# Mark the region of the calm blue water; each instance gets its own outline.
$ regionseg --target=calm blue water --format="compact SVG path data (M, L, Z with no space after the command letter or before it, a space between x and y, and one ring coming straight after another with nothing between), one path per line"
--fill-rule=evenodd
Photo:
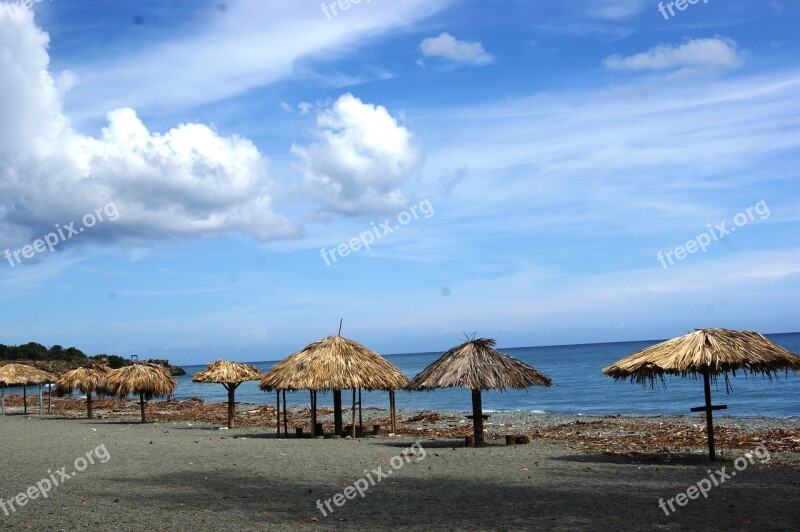
M501 349L504 353L522 360L553 378L554 386L548 389L538 387L520 391L510 390L503 393L492 391L483 393L484 410L516 410L566 414L690 414L690 408L704 404L702 380L687 378L667 378L666 389L658 384L653 390L628 382L616 382L602 374L603 368L632 353L660 341L630 342L543 347ZM716 404L728 404L728 410L718 412L719 416L752 417L785 417L800 416L800 374L771 380L739 374L731 380L734 392L726 395L724 382L720 381L716 389L712 384L712 401ZM431 392L396 392L397 406L402 409L450 411L467 411L471 409L471 392L460 389L441 389ZM198 395L207 401L227 401L227 395L222 385L191 383L191 376L206 366L184 366L188 375L175 378L179 384L175 394L178 400ZM393 354L385 357L411 378L439 357L442 353ZM261 404L275 404L276 395L258 390L257 382L246 382L237 389L236 401ZM795 353L800 352L800 333L767 335L771 340ZM388 394L384 392L363 392L363 405L388 408ZM287 393L287 404L295 406L308 405L309 391ZM319 406L332 406L332 395L318 395ZM254 363L261 371L268 371L276 362ZM346 391L342 398L346 405L351 398Z

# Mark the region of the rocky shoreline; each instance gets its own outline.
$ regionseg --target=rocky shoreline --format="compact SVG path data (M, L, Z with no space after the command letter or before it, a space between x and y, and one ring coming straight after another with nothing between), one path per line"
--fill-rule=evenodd
M517 411L491 412L485 426L487 441L503 444L507 435L524 436L532 440L557 442L582 453L614 455L636 460L671 461L680 455L704 456L707 451L705 423L703 416L612 415L608 416L558 415ZM724 455L741 453L763 444L781 463L800 464L800 418L747 418L715 417L717 450ZM472 425L465 412L412 411L403 409L397 412L397 434L402 436L464 442L464 437L472 433ZM147 418L161 422L186 422L210 428L226 426L227 404L219 402L206 402L198 397L181 401L151 401L147 406ZM237 403L236 423L238 427L255 428L267 435L275 434L277 419L275 405ZM94 403L95 416L99 419L135 420L139 417L138 402L115 399L96 399ZM53 416L79 419L85 416L85 400L76 398L53 398ZM389 416L386 410L375 408L363 409L364 435L371 434L375 425L380 425L382 435L389 432ZM310 433L310 412L308 408L288 408L286 427L289 436L295 436L295 427L303 427L306 436ZM317 417L327 435L333 433L333 411L328 408L319 408ZM10 413L21 412L22 397L6 395L6 407ZM38 397L28 397L28 412L35 413ZM351 417L349 410L345 409L344 423L349 425Z

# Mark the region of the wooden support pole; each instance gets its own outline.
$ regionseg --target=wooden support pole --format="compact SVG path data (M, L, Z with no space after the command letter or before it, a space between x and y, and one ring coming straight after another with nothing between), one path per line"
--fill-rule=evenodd
M362 391L360 387L359 386L358 393L358 399L359 421L359 433L363 434L363 428L362 405Z
M0 401L2 414L4 417L5 413L5 383L2 383L2 386L0 386Z
M474 442L475 446L481 446L484 444L483 425L482 403L481 390L473 388L472 393L473 418L474 436Z
M227 415L228 419L227 426L230 429L234 428L235 424L235 391L238 386L238 383L226 383L224 385L228 391L228 404Z
M43 392L42 385L40 382L38 385L39 412L39 417L41 417L43 412Z
M281 394L280 390L276 390L276 398L277 402L276 415L276 423L277 435L280 436L280 423L281 407L280 394Z
M316 437L316 390L311 390L311 431L312 437Z
M87 419L93 419L93 403L92 392L91 390L87 390Z
M333 390L334 416L334 436L343 436L342 429L343 422L342 417L342 401L341 390Z
M351 437L356 438L356 426L355 422L356 414L356 391L354 387L352 390L352 400L351 423Z
M48 383L48 414L52 414L52 383Z
M140 391L140 400L141 418L141 422L145 424L145 406L144 393Z
M286 407L286 390L282 390L283 404L283 409L284 431L284 436L288 438L288 423Z
M396 421L395 398L395 394L394 390L389 390L390 408L390 418L391 430L392 434L396 434Z
M23 396L24 410L24 414L27 414L27 400L26 385L23 385Z
M704 379L704 392L705 398L707 431L708 439L709 457L710 461L715 461L715 448L713 422L713 410L711 402L711 397L710 382L709 369L705 368L703 373Z

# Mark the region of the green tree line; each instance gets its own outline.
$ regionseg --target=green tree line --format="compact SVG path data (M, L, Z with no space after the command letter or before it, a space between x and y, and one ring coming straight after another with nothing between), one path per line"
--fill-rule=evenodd
M103 354L95 355L90 357L75 347L64 348L59 345L55 345L49 348L34 342L29 343L17 346L8 346L0 343L0 360L56 361L75 362L85 364L91 361L95 361L106 360L111 368L118 368L129 364L130 362L120 356Z

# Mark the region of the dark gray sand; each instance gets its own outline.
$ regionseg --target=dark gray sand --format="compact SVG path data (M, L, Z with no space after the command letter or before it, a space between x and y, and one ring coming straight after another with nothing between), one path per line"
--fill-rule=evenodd
M19 530L242 530L315 528L400 529L571 530L575 529L760 530L800 530L800 471L795 467L762 465L758 455L737 472L732 456L712 465L697 454L682 456L674 463L635 463L623 457L584 454L544 441L510 447L496 445L479 449L465 449L462 441L423 441L413 456L394 458L415 442L409 438L319 439L275 439L270 428L215 429L207 425L187 423L140 423L27 417L18 415L0 418L0 528ZM673 498L724 466L725 481L707 490L707 499L693 491L696 500L681 498L667 517L658 500ZM36 485L43 479L61 481L60 468L71 477L42 496ZM16 495L29 489L39 497L19 506ZM341 508L331 501L332 514L323 502L340 493ZM370 485L363 498L349 485ZM318 499L328 515L324 517L317 506ZM387 477L378 481L378 467ZM91 460L81 460L92 450Z

